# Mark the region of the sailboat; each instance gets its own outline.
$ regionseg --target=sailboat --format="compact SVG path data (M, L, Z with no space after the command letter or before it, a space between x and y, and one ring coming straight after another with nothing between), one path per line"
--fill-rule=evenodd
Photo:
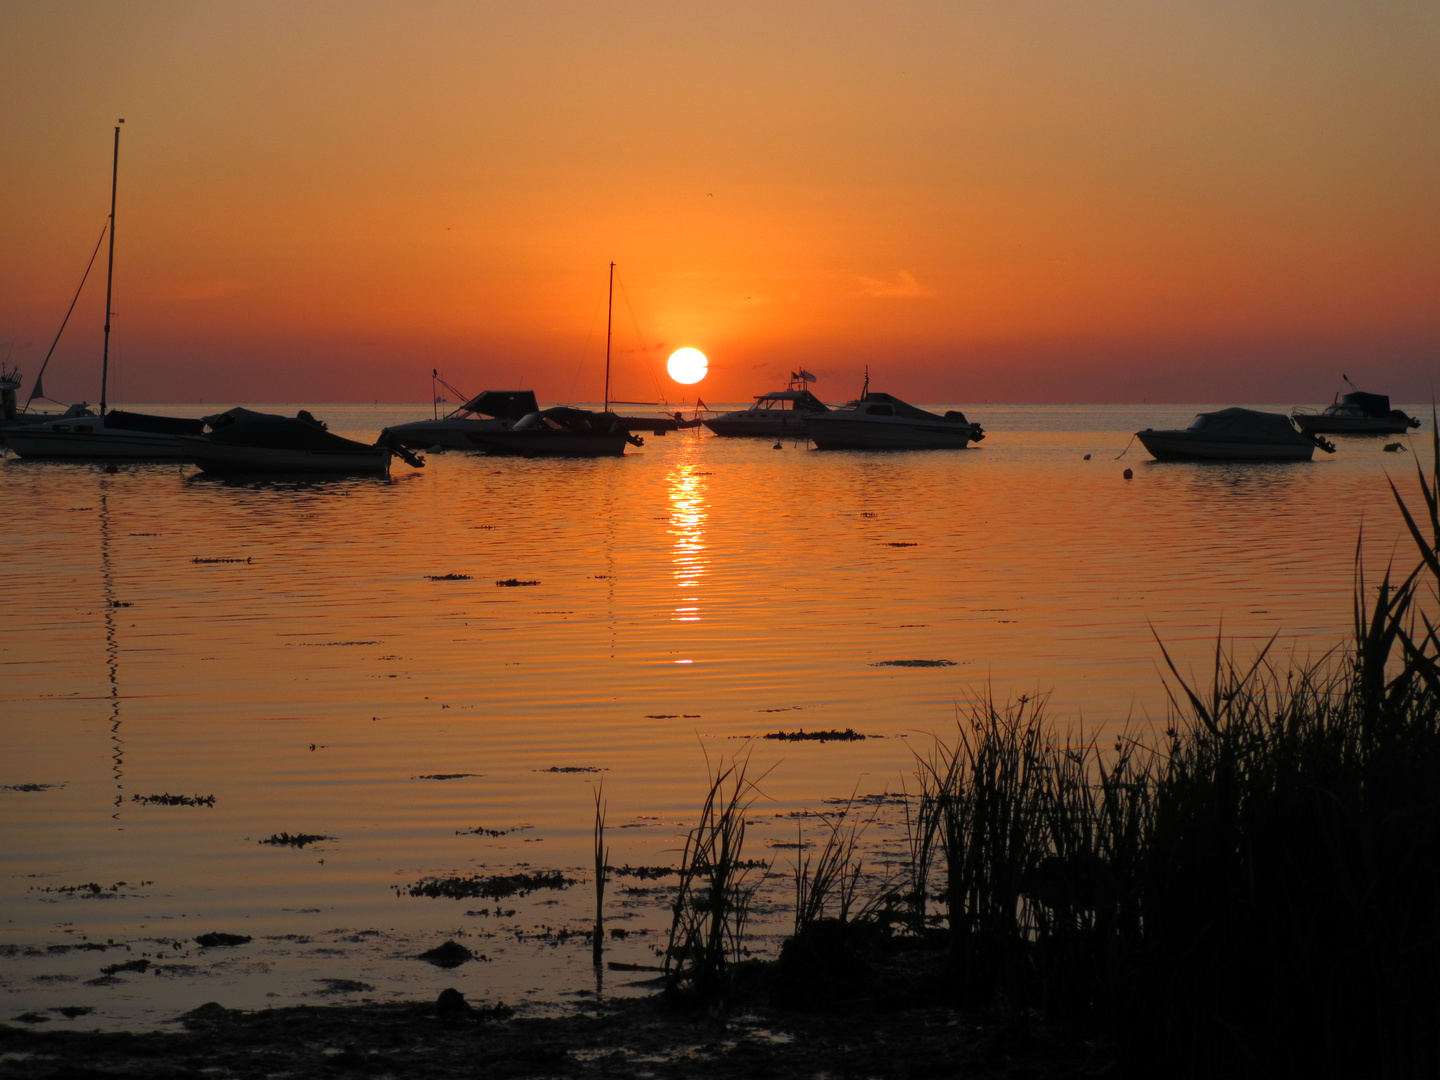
M199 435L205 430L203 420L160 416L107 409L109 339L111 330L118 160L121 120L115 128L112 168L112 199L108 223L109 245L101 391L98 415L68 415L39 423L26 423L0 428L0 436L22 459L182 460L180 435Z

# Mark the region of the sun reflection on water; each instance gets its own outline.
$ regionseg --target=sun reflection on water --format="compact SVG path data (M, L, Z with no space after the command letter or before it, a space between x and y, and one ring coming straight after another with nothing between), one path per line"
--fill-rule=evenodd
M700 592L710 561L705 540L705 525L709 514L705 477L694 460L677 464L667 478L671 511L668 531L672 539L672 572L677 590L676 605L672 614L672 622L698 622L702 620Z

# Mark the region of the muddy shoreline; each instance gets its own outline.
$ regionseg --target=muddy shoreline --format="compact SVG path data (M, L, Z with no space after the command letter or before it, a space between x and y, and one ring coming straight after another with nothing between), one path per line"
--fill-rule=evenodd
M501 1078L676 1077L727 1080L758 1078L842 1077L915 1078L1083 1077L1109 1073L1113 1059L1079 1031L1029 1025L946 1007L870 1008L858 1002L842 1012L812 1013L775 1009L760 1002L741 1004L723 1014L673 1008L660 997L588 1004L572 1016L554 1019L507 1016L478 1002L470 1013L448 1010L434 1002L291 1007L245 1012L207 1003L184 1015L175 1032L128 1033L43 1030L0 1024L0 1074L22 1080L97 1077L160 1080L343 1076L433 1078L469 1075Z

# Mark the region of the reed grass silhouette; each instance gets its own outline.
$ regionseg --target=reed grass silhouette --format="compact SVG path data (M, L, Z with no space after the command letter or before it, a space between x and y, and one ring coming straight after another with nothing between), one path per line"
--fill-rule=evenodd
M1316 660L1276 659L1271 642L1243 662L1217 640L1207 676L1185 675L1158 635L1170 712L1161 735L1126 730L1103 749L1079 727L1060 735L1045 715L1044 697L1001 702L985 694L916 760L917 795L906 798L904 892L862 890L858 823L839 813L819 849L796 855L794 942L866 944L860 976L871 979L877 939L806 931L868 924L897 951L943 945L938 977L920 977L907 997L1000 1009L1019 1024L1042 1018L1084 1024L1103 1038L1121 1075L1181 1077L1305 1076L1411 1078L1440 1076L1440 543L1440 433L1434 433L1430 474L1416 461L1422 508L1414 514L1392 479L1389 484L1419 560L1402 578L1388 567L1377 584L1367 580L1356 540L1352 639ZM707 1002L720 1001L741 947L753 887L743 873L744 814L755 794L740 757L712 771L699 823L687 839L665 967L669 988ZM791 971L833 971L812 958Z
M679 879L663 966L666 989L673 996L712 1005L724 1001L730 971L740 958L750 904L760 880L749 878L755 864L743 858L747 809L759 795L757 782L746 777L750 758L737 756L711 767L707 757L710 785L700 811L698 824L688 833L679 868Z
M605 822L608 802L603 800L603 777L593 790L595 809L593 832L596 913L593 933L592 954L592 965L598 969L602 964L604 913L604 894L609 872L609 849L605 842Z

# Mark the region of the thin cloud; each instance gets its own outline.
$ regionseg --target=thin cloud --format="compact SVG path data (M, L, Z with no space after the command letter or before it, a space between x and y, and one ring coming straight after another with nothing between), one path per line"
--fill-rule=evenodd
M892 298L921 298L935 295L935 290L918 282L909 271L898 271L894 280L888 281L861 276L858 278L863 292L871 297Z

